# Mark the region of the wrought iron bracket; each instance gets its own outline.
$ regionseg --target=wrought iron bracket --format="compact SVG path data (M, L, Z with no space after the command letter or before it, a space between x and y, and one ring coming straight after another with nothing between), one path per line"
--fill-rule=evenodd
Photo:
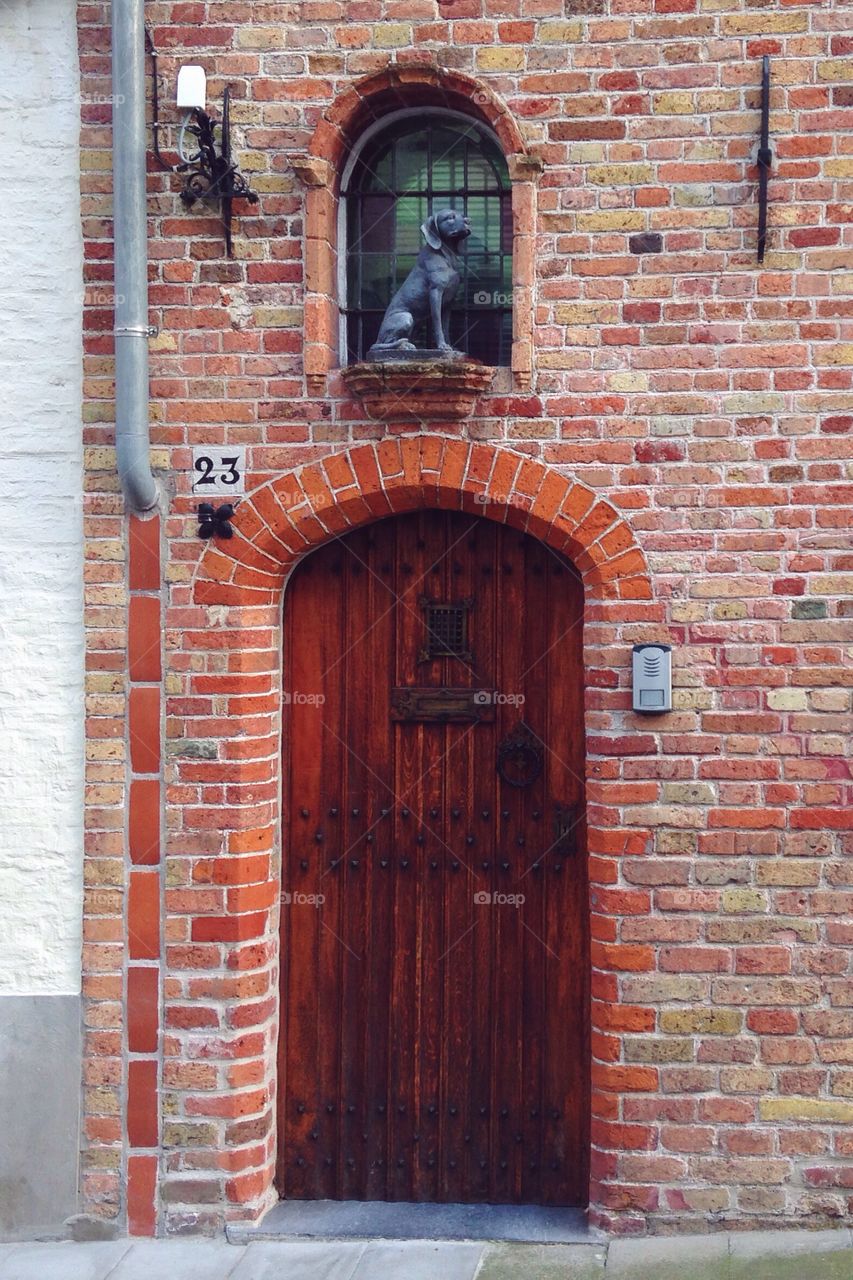
M767 237L767 217L768 183L773 161L773 153L769 145L770 74L770 60L768 55L764 55L762 61L761 118L761 126L760 143L757 154L757 160L759 180L759 194L757 260L760 264L764 261Z
M223 504L218 507L206 502L198 505L198 518L199 522L198 533L199 538L205 540L216 537L226 539L233 537L233 528L230 521L234 513L234 508L232 504Z
M198 150L196 156L173 165L163 158L160 148L160 137L163 126L159 119L158 54L150 32L146 27L145 39L152 65L152 125L153 152L158 165L166 171L187 174L179 197L188 210L198 201L220 203L227 257L232 257L232 200L244 199L251 204L258 204L259 198L232 160L230 130L230 88L224 89L222 119L219 124L201 110L192 111L193 124L186 123L183 131L197 140ZM219 143L215 138L219 129Z
M197 139L198 153L194 160L177 165L177 171L187 174L180 197L186 209L190 209L198 201L220 204L227 257L232 257L232 203L234 199L244 199L251 204L258 204L259 198L232 160L230 133L230 91L228 87L224 89L222 119L219 124L200 109L192 113L194 123L187 125L185 131ZM216 138L217 129L220 135L218 145Z

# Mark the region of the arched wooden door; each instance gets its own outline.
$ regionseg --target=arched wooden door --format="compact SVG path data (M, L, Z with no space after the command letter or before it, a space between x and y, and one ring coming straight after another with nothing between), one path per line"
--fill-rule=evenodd
M586 1199L588 1106L588 923L583 808L582 590L571 565L537 541L503 526L459 513L428 511L378 522L321 548L299 565L286 594L278 1190L283 1197L580 1205Z

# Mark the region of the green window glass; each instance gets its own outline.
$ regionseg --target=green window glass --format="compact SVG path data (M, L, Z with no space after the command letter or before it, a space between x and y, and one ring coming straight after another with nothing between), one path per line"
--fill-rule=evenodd
M436 112L424 111L409 115L378 132L360 151L344 191L347 226L347 257L346 333L348 362L360 361L375 340L387 304L414 264L424 241L419 228L430 214L448 206L460 210L470 218L472 233L461 246L461 283L451 312L450 342L487 365L509 365L512 336L512 236L511 191L505 158L495 140L477 124ZM432 346L425 324L411 336L416 345Z

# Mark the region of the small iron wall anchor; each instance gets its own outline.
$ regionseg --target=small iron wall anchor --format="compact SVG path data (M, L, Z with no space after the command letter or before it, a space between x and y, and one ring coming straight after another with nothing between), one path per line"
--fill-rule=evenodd
M757 160L759 179L759 194L757 260L760 264L764 261L767 237L767 217L768 183L773 161L773 154L769 144L770 74L770 60L768 55L764 55L762 61L761 120L760 143L757 154Z
M233 535L233 528L230 521L234 513L234 508L232 504L223 504L216 508L210 503L201 503L198 507L198 517L199 521L198 536L202 539L218 538L230 539Z

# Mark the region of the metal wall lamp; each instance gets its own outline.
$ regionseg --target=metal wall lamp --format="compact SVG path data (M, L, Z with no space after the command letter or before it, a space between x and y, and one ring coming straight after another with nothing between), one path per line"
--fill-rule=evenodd
M150 34L146 29L146 39L152 60L153 147L155 158L163 169L186 175L180 195L184 207L190 209L199 201L209 204L219 204L227 257L233 257L232 229L232 203L234 199L244 199L252 205L260 201L232 159L230 121L230 88L224 88L221 122L217 122L205 110L206 80L203 68L196 66L183 66L178 75L177 104L185 113L178 140L179 163L173 165L164 160L160 152L159 137L162 126L159 117L157 54ZM196 140L196 150L188 155L184 146L187 134Z

